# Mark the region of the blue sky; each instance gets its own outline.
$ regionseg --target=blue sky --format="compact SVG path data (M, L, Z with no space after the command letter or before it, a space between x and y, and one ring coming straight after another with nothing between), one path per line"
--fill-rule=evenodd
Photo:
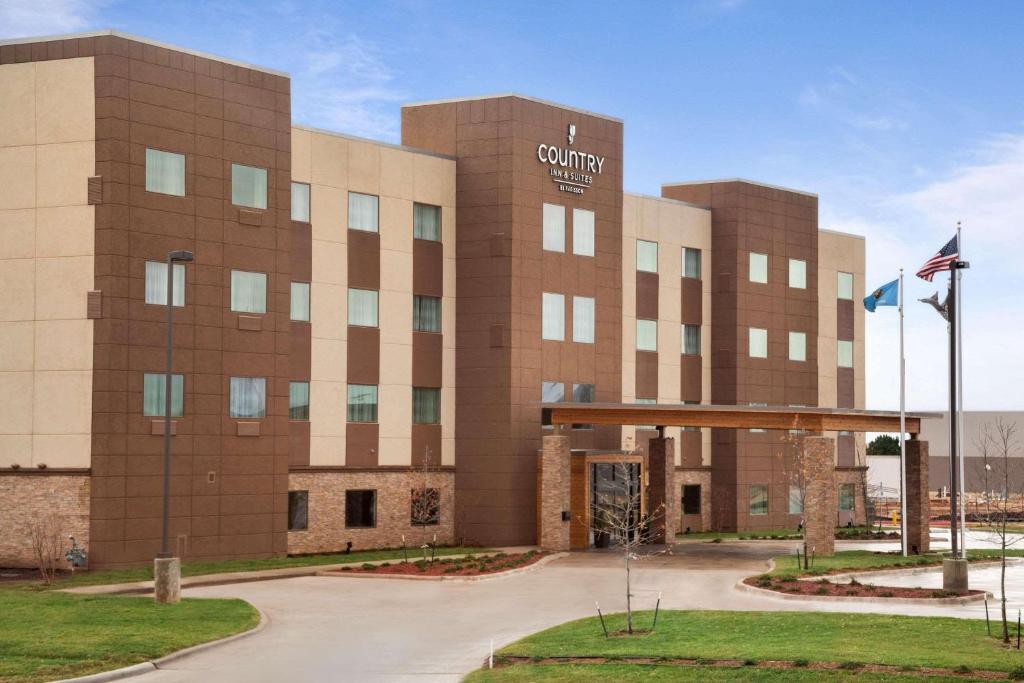
M945 287L945 274L929 286L911 273L952 235L956 220L963 220L965 256L973 263L965 282L965 406L976 409L1024 409L1024 358L1018 351L1024 327L1017 281L1024 262L1024 4L1016 2L958 3L807 2L716 0L660 4L562 1L558 3L434 2L119 2L112 0L3 0L0 4L0 35L6 37L113 28L290 72L293 78L294 121L397 142L401 102L515 91L617 116L625 119L625 189L656 195L662 182L737 176L814 191L820 195L821 227L867 235L868 289L893 279L899 266L907 269L908 396L911 409L938 409L946 405L944 324L931 310L913 300ZM892 308L868 316L867 345L868 407L896 408L896 314Z

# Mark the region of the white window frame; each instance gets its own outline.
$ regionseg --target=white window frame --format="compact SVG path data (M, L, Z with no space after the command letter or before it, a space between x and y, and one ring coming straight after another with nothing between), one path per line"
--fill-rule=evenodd
M347 225L348 229L375 233L379 233L379 223L380 207L379 196L365 193L349 191L347 201ZM372 199L374 209L372 219L368 224L362 224L356 217L356 213L353 209L353 201L359 202L365 199Z
M301 322L310 322L310 297L311 285L307 282L293 282L290 283L290 320Z
M683 323L680 328L681 334L681 355L690 355L701 356L701 325L687 324ZM691 329L696 330L696 337L697 345L696 350L687 351L687 331Z
M265 210L267 206L268 186L268 176L267 169L243 164L231 163L231 199L233 205ZM247 183L243 183L242 174L238 172L242 169L253 172L250 179L253 183L252 188L246 188ZM240 192L249 189L253 191L253 198L252 203L247 203L243 198L236 195L236 191ZM262 198L260 194L260 185L262 181Z
M367 327L375 328L379 326L379 291L349 287L348 290L348 300L347 323L350 326ZM354 320L354 311L358 309L354 304L356 299L365 295L373 295L365 297L368 300L372 299L372 323L368 318L364 320Z
M763 328L750 327L748 330L748 356L752 358L768 358L768 330ZM763 354L755 354L755 349L763 347Z
M292 181L291 186L291 221L310 223L311 211L311 184ZM296 201L298 192L299 201Z
M687 247L682 247L681 252L681 269L682 277L685 277L699 280L702 279L702 250L700 249ZM696 275L688 275L686 266L688 253L696 253Z
M795 331L789 331L788 336L788 360L796 362L806 362L807 358L807 336L805 332Z
M636 239L636 271L643 272L658 273L658 243L653 241ZM653 246L653 267L648 262L652 256L650 250Z
M854 368L854 345L853 341L847 340L837 340L837 367L846 368ZM845 358L848 358L848 362L844 363Z
M186 158L184 154L146 147L145 166L145 188L147 192L163 194L173 196L185 196L186 170ZM167 173L157 173L157 164L161 161L167 166L170 162L174 162L175 169L168 168L164 169ZM173 170L174 177L170 177Z
M230 311L245 314L265 314L267 311L267 289L268 279L266 273L251 271L231 270L231 294ZM257 302L255 308L251 310L246 308L236 307L234 293L236 286L241 286L242 282L242 276L253 276L257 280L262 279L262 301Z
M573 296L573 323L572 338L573 342L591 344L595 343L596 314L596 305L595 298L589 297Z
M166 295L167 263L159 261L146 261L145 266L145 304L166 306ZM186 271L184 263L173 263L173 282L172 303L173 307L183 307L185 303L185 285ZM160 281L161 292L152 292L149 286L151 282L155 283Z
M542 292L542 340L565 341L565 294L546 292Z
M750 282L764 284L768 283L769 260L767 254L756 252L749 252L748 271L748 278Z
M573 255L593 257L595 253L596 219L595 212L590 210L574 208L573 213L572 231L573 237Z
M855 275L851 273L840 271L837 274L837 299L846 300L853 300L854 296Z
M658 332L658 322L654 320L637 319L636 324L636 351L646 351L657 352ZM642 340L649 336L653 341L653 343L648 343Z
M557 204L544 203L542 211L542 242L544 250L565 253L565 207Z
M807 289L807 263L805 260L789 258L789 270L788 283L790 288L803 289Z

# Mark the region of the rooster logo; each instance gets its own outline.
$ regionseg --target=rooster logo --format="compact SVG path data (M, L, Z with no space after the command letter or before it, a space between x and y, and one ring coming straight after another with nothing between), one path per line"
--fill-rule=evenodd
M568 124L568 144L572 145L574 142L576 131L576 124Z

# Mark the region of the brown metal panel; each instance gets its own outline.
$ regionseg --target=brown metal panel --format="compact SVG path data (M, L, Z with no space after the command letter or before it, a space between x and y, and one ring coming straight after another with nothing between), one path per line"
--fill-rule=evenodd
M412 382L415 387L442 387L442 374L443 352L442 346L443 336L437 333L419 332L413 332L412 363Z
M658 320L658 305L659 277L657 273L636 271L636 318L650 320Z
M703 301L702 280L693 278L684 277L680 279L681 289L681 316L680 321L685 324L694 325L701 325L703 321Z
M421 468L425 459L430 467L439 467L441 463L442 434L441 425L437 424L413 424L411 432L411 467L416 468Z
M348 326L347 355L347 378L349 383L376 385L379 381L380 349L380 330L376 328Z
M695 402L700 403L702 400L702 371L702 356L681 354L681 400L685 402Z
M636 351L636 397L641 398L658 398L658 356L657 352ZM640 424L652 424L650 423L636 423Z
M854 301L839 299L837 302L837 339L842 340L851 341L855 339L855 330Z
M379 290L380 286L380 238L378 233L356 230L348 230L347 258L348 268L348 285L353 288Z
M841 367L837 369L837 407L842 408L855 408L855 376L853 368Z
M378 463L378 442L379 426L375 423L359 423L349 422L346 427L346 448L345 461L346 467L376 467Z
M413 239L413 294L441 297L443 293L443 247L442 242L418 239Z

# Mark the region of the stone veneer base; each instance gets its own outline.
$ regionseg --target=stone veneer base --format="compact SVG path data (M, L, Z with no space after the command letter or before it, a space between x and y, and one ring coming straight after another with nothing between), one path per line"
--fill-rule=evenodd
M60 535L66 550L69 545L67 537L74 536L77 544L85 550L88 558L90 506L90 478L87 471L63 474L38 471L12 471L0 471L0 567L37 567L38 563L30 542L29 529L32 522L53 515L60 520ZM62 551L59 566L66 567Z

